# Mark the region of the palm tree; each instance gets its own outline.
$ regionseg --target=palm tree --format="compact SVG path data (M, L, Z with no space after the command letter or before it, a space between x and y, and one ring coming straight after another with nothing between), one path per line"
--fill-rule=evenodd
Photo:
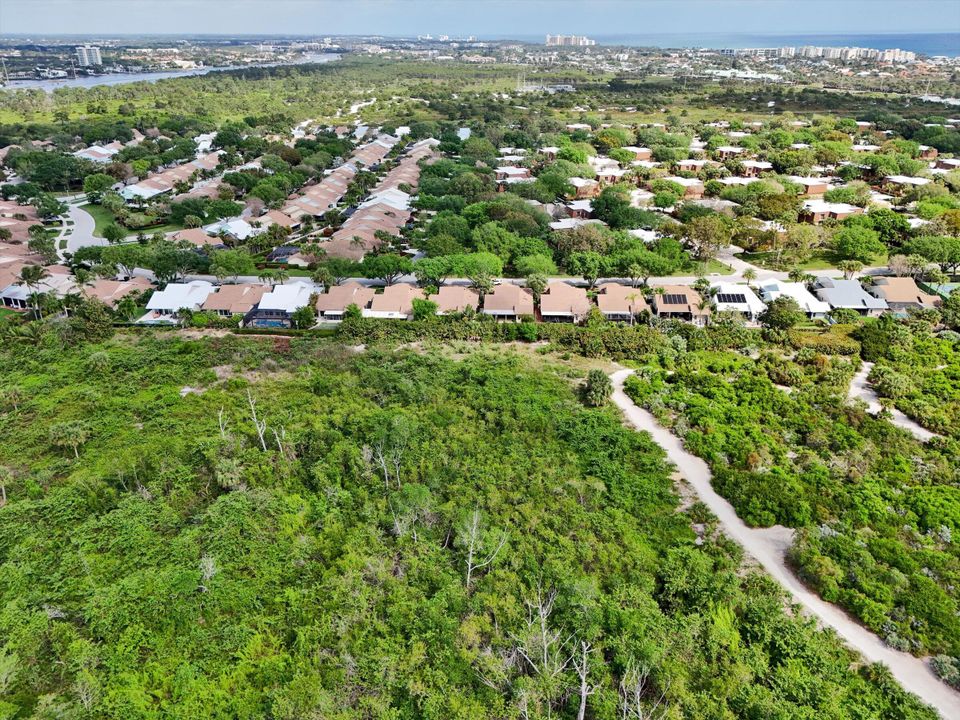
M31 292L31 298L36 301L37 289L41 282L49 276L48 272L44 267L37 265L26 265L21 270L19 278L20 282L28 288ZM42 319L42 315L40 315L39 302L32 308Z
M263 270L258 276L259 281L264 284L272 284L275 276L273 272L269 270Z
M837 268L843 272L845 279L850 280L863 268L863 263L853 260L845 260L837 263Z
M274 274L275 279L279 282L282 286L286 280L290 278L290 274L288 270L282 268L275 271Z
M746 280L748 287L752 287L752 281L757 280L757 271L753 268L747 268L742 274L743 279Z

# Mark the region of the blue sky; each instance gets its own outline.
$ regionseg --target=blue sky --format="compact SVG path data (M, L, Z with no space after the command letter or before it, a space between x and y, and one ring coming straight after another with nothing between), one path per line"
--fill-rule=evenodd
M0 33L110 34L114 33L251 34L283 33L416 35L425 33L493 37L537 36L548 32L605 35L668 33L733 33L796 34L800 33L849 34L929 32L960 32L960 0L510 0L244 0L0 0Z

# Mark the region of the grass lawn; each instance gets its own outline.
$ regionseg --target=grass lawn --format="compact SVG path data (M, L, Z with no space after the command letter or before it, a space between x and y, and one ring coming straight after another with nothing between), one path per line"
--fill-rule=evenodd
M88 203L80 206L79 207L93 217L95 222L94 236L99 237L103 237L103 233L106 227L115 223L115 217L110 211L97 204ZM175 223L166 223L162 225L143 230L148 236L158 232L165 233L183 229L183 226ZM134 237L138 233L135 231L128 231L128 237Z
M705 275L718 274L724 275L732 273L731 267L717 260L713 259L706 263L696 262L690 262L672 273L671 276L676 276L683 277L701 274Z
M802 270L824 270L835 269L840 259L830 250L821 250L813 253L809 260L796 266L789 264L778 266L775 261L776 256L775 252L760 252L752 253L746 252L736 255L739 259L766 269L781 270L788 270L796 267ZM874 257L866 266L881 266L886 264L888 259L885 253Z

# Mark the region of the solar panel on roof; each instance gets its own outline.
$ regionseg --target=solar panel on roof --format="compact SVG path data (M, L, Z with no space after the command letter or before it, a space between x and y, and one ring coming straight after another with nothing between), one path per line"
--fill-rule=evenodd
M746 304L746 298L744 294L718 293L717 298L720 303L741 304Z
M663 294L663 302L666 304L676 305L677 304L686 304L687 300L685 295L681 294Z

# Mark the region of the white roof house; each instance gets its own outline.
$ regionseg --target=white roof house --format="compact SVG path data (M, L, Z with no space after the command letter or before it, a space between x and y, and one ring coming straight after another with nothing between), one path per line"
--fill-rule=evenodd
M817 298L801 283L794 283L775 280L770 280L763 283L760 289L763 301L769 303L781 297L789 297L796 301L802 311L812 318L823 318L831 309L829 304Z
M289 315L298 309L310 304L310 296L317 290L311 282L290 282L292 283L275 286L271 292L265 293L258 304L258 310L265 311L283 312Z
M717 311L726 311L739 313L753 321L765 310L766 306L748 285L723 282L718 282L711 285L716 291L714 295L715 306Z
M372 195L359 206L366 207L379 204L384 204L398 210L408 210L410 207L410 195L396 188L391 188Z
M176 314L180 309L199 310L201 306L214 291L213 285L206 281L192 281L188 283L170 283L162 290L155 292L146 305L146 309L157 315L169 315Z
M885 182L899 185L914 186L922 186L932 182L928 178L899 175L893 175L885 177Z
M250 225L245 219L239 218L224 219L204 227L204 231L209 235L216 236L222 232L241 241L265 231L265 228L256 228Z

